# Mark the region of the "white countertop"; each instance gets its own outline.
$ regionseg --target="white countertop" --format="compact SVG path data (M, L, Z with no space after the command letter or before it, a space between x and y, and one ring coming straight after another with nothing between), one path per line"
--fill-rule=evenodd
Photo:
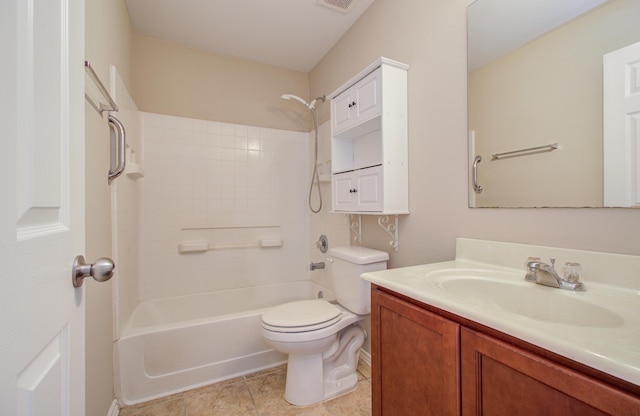
M630 288L631 284L614 286L602 283L602 279L585 280L587 292L576 292L548 287L524 281L524 266L517 268L504 266L518 263L496 261L491 264L474 260L466 243L485 243L478 240L463 240L463 248L459 239L457 253L465 253L466 258L443 262L362 274L362 278L378 285L414 299L479 323L640 386L640 291ZM539 319L515 312L505 305L513 304L517 305L518 299L514 299L513 293L533 295L534 307L548 296L564 308L573 306L588 303L590 313L567 320L558 315L558 320L549 319L549 315L554 316L548 305L540 304L545 319ZM515 291L507 291L501 294L493 290L481 291L466 290L459 285L457 290L449 290L442 276L460 275L468 279L490 280L499 288L506 287ZM517 245L530 255L539 255L531 246ZM633 256L627 256L635 269L640 262ZM493 256L501 243L491 243ZM587 252L581 252L581 260L590 258ZM590 266L587 261L583 265L588 272ZM563 256L562 249L552 249ZM524 265L525 255L519 264ZM570 250L568 254L580 253ZM456 282L464 284L470 280Z

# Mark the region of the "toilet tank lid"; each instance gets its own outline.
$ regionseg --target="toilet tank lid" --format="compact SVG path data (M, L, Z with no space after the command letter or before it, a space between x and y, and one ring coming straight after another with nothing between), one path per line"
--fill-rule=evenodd
M347 246L345 247L338 247L330 249L330 254L334 257L356 264L369 264L388 260L389 256L387 252L358 246Z

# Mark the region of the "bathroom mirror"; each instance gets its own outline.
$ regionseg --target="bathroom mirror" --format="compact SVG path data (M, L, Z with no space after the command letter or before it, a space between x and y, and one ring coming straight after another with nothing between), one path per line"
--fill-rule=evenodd
M468 38L469 206L478 207L640 207L640 137L640 120L640 107L624 115L619 109L616 86L626 80L640 92L640 56L620 64L620 56L640 49L640 0L477 0L467 8Z

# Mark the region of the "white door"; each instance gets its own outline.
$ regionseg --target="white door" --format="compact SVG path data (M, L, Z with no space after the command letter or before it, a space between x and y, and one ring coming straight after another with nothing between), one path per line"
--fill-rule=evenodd
M605 55L603 59L603 102L604 162L604 206L640 206L640 42L639 42Z
M84 253L84 0L0 0L0 135L2 146L0 165L0 367L0 415L83 415L84 410L84 289L74 289L71 278L71 266L75 255Z

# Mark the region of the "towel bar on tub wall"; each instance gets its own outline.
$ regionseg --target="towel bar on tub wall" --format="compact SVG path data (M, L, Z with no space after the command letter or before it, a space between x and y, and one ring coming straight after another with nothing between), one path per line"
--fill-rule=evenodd
M126 134L124 126L117 118L110 114L109 115L108 120L111 131L116 136L112 136L112 151L111 149L112 157L116 156L116 163L111 163L112 168L108 171L108 182L109 184L124 172L126 165Z
M85 97L95 110L101 114L106 111L109 112L108 119L108 123L111 134L111 152L112 158L108 175L108 184L118 177L124 172L126 165L126 132L123 124L110 112L117 112L119 108L93 69L89 61L85 61L85 71L92 83L97 88L97 98L95 92L92 88L87 89L85 84Z

